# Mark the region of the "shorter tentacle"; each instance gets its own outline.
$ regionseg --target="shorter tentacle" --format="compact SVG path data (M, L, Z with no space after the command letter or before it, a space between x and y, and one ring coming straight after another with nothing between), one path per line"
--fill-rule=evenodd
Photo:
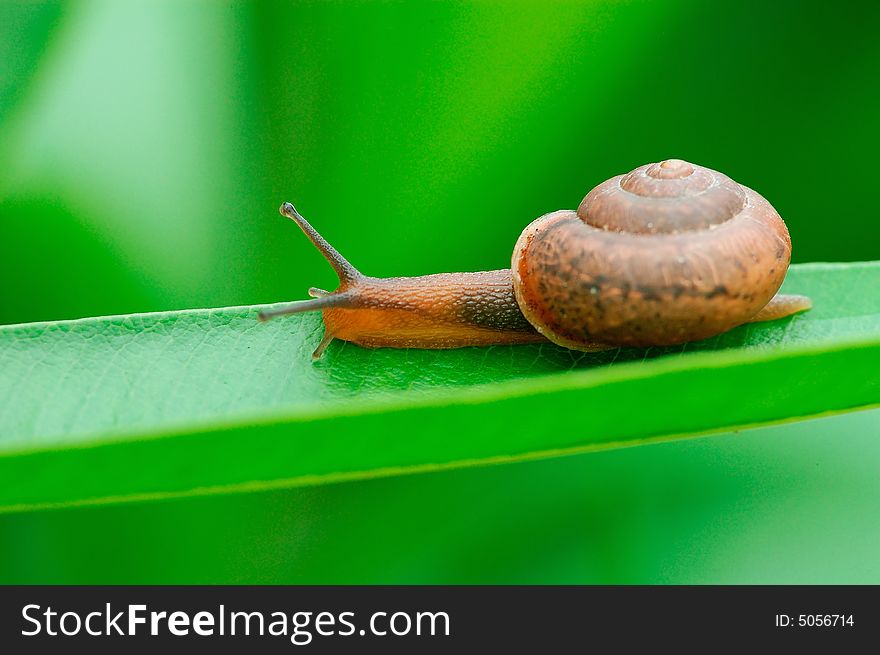
M259 312L258 319L264 322L279 316L288 315L305 312L316 311L333 308L350 308L355 306L356 302L356 294L349 292L339 292L318 297L308 300L298 301L277 309L265 310Z
M321 341L313 352L311 356L313 360L317 360L321 358L328 345L333 341L334 337L327 329L324 334Z

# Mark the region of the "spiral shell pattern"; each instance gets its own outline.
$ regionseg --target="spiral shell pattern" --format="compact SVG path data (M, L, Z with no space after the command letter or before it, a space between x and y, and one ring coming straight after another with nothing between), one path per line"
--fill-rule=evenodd
M525 317L545 336L564 347L588 349L600 344L615 346L669 345L711 337L746 322L768 303L781 286L790 261L791 241L783 220L762 196L713 170L674 159L644 166L604 182L588 193L576 211L557 211L538 218L525 229L514 248L512 267L516 298Z

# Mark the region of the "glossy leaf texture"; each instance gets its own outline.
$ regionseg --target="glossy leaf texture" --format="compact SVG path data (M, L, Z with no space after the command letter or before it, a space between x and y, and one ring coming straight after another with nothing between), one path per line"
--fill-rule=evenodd
M816 305L810 312L780 321L743 326L713 339L672 348L626 349L586 355L549 345L470 348L453 351L371 350L336 342L317 364L308 357L321 335L320 316L303 315L261 324L255 320L261 306L195 310L5 326L0 331L0 511L304 485L612 448L869 406L880 403L880 263L805 265L793 266L782 290L810 295Z

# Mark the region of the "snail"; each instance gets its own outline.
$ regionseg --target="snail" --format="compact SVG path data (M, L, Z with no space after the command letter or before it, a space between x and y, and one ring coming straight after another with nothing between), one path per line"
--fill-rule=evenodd
M680 160L673 159L641 166L626 174L613 177L590 191L576 211L562 210L545 214L526 227L514 246L511 269L378 279L363 275L344 258L287 202L280 207L281 214L295 222L335 269L340 285L333 293L312 287L309 299L260 313L259 319L310 311L322 311L325 333L312 358L318 359L334 337L367 347L434 348L550 342L575 350L594 351L626 346L639 347L671 345L713 337L744 323L774 320L811 308L810 299L800 295L777 295L790 262L791 240L783 219L763 197L718 172Z

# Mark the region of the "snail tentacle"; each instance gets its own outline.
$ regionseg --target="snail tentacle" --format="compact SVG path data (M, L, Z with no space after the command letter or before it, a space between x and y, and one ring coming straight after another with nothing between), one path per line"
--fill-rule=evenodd
M313 299L295 302L282 308L259 311L258 319L264 322L276 317L305 312L358 307L359 301L358 285L365 277L323 237L296 209L292 203L286 202L280 206L280 213L295 222L330 264L339 277L340 285L336 291L330 292L314 287L310 288L308 292ZM322 340L312 355L314 360L320 358L326 348L336 337L325 322L325 331Z
M282 215L293 220L327 260L334 269L338 276L341 283L350 282L362 277L361 273L352 265L326 240L318 232L296 209L292 203L286 202L281 205L279 210Z

